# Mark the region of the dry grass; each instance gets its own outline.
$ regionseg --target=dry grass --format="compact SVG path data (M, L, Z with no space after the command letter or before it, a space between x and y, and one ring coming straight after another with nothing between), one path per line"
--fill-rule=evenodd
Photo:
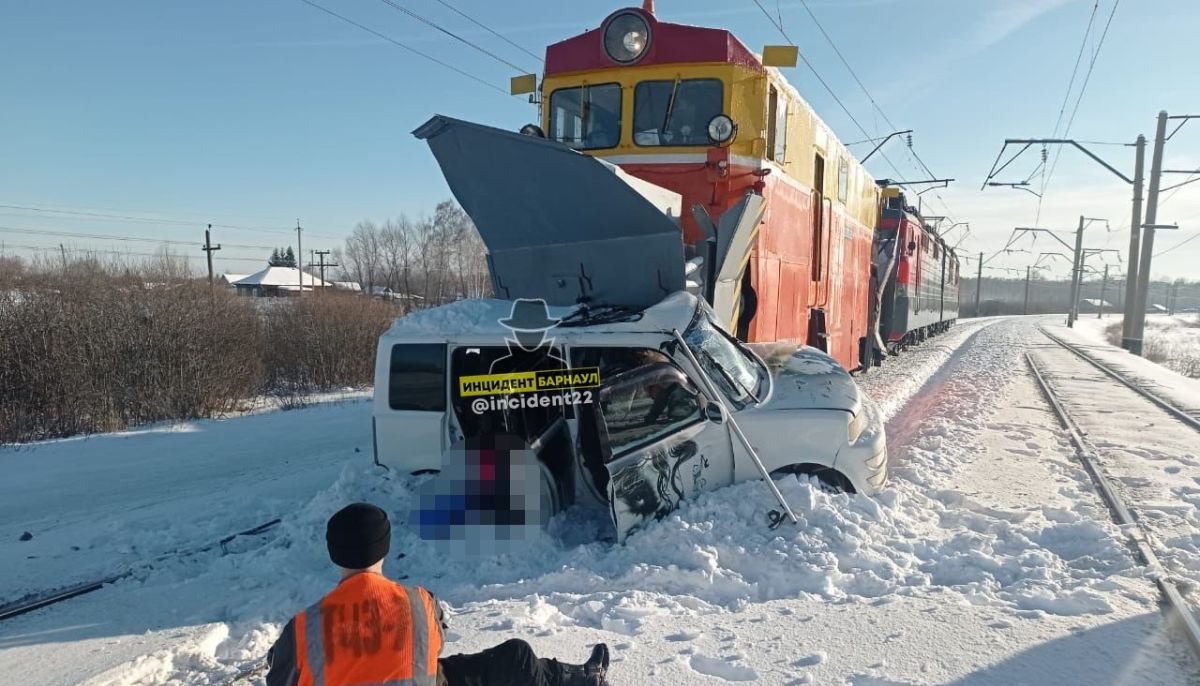
M211 417L229 412L256 395L275 395L287 406L300 406L306 393L371 385L376 339L396 315L393 306L359 297L326 295L263 304L161 268L130 268L85 261L50 270L11 272L0 278L0 444L115 430L167 419Z
M1143 341L1143 357L1190 378L1200 378L1200 335L1187 335L1191 329L1200 328L1200 315L1195 318L1186 320L1147 317ZM1105 332L1106 341L1120 347L1122 336L1122 326L1119 321L1106 327Z

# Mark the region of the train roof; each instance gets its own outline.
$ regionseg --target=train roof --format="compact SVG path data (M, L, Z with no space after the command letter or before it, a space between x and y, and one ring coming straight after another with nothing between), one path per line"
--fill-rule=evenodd
M658 21L654 14L638 8L625 8L611 14L597 27L577 36L549 45L546 50L544 75L548 76L613 68L615 64L605 53L603 45L603 29L611 18L622 13L634 12L643 16L649 24L651 37L645 56L635 66L687 63L724 62L760 69L764 67L759 58L728 30L702 27Z

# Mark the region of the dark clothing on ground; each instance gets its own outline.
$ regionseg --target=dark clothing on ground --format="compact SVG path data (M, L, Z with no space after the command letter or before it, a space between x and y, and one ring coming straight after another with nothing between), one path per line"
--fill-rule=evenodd
M511 639L499 645L476 654L462 654L441 658L439 686L558 686L562 683L561 670L554 660L538 658L529 644L521 639Z

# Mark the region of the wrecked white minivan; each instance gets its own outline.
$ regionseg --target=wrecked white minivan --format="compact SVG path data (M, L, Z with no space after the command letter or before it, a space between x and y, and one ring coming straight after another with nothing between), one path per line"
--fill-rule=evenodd
M429 144L456 198L473 220L488 249L488 265L496 300L466 300L404 316L379 338L374 405L375 458L378 463L404 473L461 472L459 447L478 439L505 435L536 455L542 515L578 504L599 503L609 510L618 541L700 493L748 479L765 479L785 513L792 515L772 481L784 474L812 474L832 488L865 493L879 491L888 473L883 425L848 373L825 352L794 343L744 344L727 333L741 306L739 284L764 209L762 196L751 193L720 217L703 221L711 238L696 250L684 248L680 228L681 196L555 142L437 116L413 133Z
M762 476L752 456L733 431L735 421L770 475L812 474L831 487L870 494L879 490L887 476L887 455L881 422L848 373L829 356L812 348L783 343L743 345L715 323L712 310L696 297L681 291L642 311L546 308L545 317L554 323L539 341L520 341L516 336L533 331L510 328L515 302L495 300L464 301L402 317L379 341L374 409L375 459L380 464L408 474L439 472L450 447L485 432L519 436L536 455L543 475L544 500L556 511L575 504L600 503L609 509L618 540L701 492ZM560 382L541 386L519 380L546 378L555 373Z

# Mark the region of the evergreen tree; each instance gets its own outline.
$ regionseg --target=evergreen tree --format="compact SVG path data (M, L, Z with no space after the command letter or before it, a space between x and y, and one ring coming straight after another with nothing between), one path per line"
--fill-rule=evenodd
M268 261L269 266L273 267L282 265L282 261L283 259L281 255L280 250L277 248L273 250L271 255Z
M295 268L297 266L296 257L292 247L288 246L283 257L283 266Z

